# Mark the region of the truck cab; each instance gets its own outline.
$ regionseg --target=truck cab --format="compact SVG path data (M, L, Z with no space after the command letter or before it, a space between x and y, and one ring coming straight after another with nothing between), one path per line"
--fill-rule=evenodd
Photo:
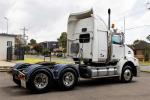
M70 56L74 59L75 63L79 64L79 66L80 76L86 78L91 78L112 77L117 76L121 79L128 82L132 80L132 76L138 76L139 74L139 65L138 60L134 56L133 50L128 47L128 46L124 44L125 37L123 32L118 32L114 29L110 28L110 25L107 25L104 20L100 17L97 17L96 12L95 13L93 9L83 12L70 14L68 21L68 30L67 41L68 45L67 46L67 50L68 56ZM125 80L125 75L128 76L128 80ZM108 24L110 20L108 16Z

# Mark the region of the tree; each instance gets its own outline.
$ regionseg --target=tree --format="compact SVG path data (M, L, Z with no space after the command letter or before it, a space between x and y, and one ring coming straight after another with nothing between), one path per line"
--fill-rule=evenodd
M149 43L145 42L147 41L141 40L135 40L133 43L134 47L140 49L144 49L149 47Z
M42 45L40 44L35 44L33 47L33 48L38 54L42 53L43 49Z
M28 45L26 45L25 48L25 52L28 54L30 50L30 46Z
M146 38L149 42L150 40L150 36L149 34Z
M38 43L36 41L35 39L31 39L29 45L33 45L32 46Z
M135 40L133 43L133 45L136 45L140 43L140 40Z
M149 50L145 50L144 55L145 61L149 61L149 59L150 55L149 54L150 52L147 51Z
M60 47L61 47L65 50L62 51L65 53L67 48L67 33L66 32L62 32L60 38L57 39Z

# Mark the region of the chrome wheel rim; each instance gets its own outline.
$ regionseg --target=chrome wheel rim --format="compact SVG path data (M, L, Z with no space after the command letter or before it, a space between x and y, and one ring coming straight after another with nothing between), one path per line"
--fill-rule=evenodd
M131 71L129 70L131 69L126 69L124 72L124 79L127 81L129 81L132 75Z
M40 73L36 75L34 79L34 83L36 87L36 88L41 89L45 88L48 84L48 76L47 75L43 73Z
M71 72L66 72L63 76L63 81L64 85L65 85L69 87L69 86L73 85L75 77L73 73Z

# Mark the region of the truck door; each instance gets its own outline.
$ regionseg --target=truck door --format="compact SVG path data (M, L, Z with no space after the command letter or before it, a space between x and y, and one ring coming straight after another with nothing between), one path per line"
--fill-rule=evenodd
M118 35L118 33L116 36L116 34L112 36L112 60L119 60L119 59L124 57L124 49L123 40L123 36L122 35Z
M99 52L98 50L99 54L98 56L99 60L97 61L101 62L105 62L107 58L107 34L108 33L104 32L98 30L98 39L99 37L98 42L99 40L98 44Z

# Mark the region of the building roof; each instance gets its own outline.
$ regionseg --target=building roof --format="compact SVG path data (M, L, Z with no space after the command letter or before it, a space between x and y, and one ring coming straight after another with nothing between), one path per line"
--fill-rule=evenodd
M144 41L140 40L137 44L128 46L135 50L141 50L150 49L150 43L148 43Z
M5 36L12 37L16 37L18 35L12 34L0 33L0 36Z
M58 43L58 41L42 41L44 42L39 42L42 43Z

